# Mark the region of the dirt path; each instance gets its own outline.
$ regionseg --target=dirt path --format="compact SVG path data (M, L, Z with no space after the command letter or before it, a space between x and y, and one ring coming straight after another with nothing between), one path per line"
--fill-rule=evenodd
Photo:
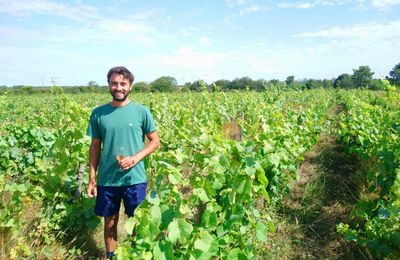
M349 216L359 196L359 189L356 179L359 162L354 156L348 155L334 137L326 134L322 134L319 141L310 151L306 153L305 158L298 172L299 179L292 184L292 189L288 197L284 202L279 212L282 224L278 226L277 240L274 244L285 244L282 249L278 250L276 256L281 259L371 259L368 255L361 249L343 239L336 231L336 225L342 222L349 223ZM338 110L332 112L337 115Z

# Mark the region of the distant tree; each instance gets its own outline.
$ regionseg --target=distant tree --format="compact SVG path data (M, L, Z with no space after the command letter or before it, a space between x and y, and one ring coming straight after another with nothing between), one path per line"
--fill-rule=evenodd
M305 87L308 89L312 89L319 88L320 86L319 81L312 79L310 79L305 83Z
M221 86L216 84L217 83L212 83L211 86L211 91L214 92L221 92L222 90Z
M244 90L248 88L250 89L254 89L254 83L252 79L246 76L247 77L237 78L235 79L231 82L230 87L231 90Z
M187 84L186 82L184 86L188 87L190 91L200 92L206 90L207 88L207 87L204 81L202 80L197 80L192 83L188 82Z
M180 92L185 92L183 93L190 92L190 89L185 85L180 88Z
M99 87L99 86L96 81L92 81L94 80L90 81L87 83L88 88L89 87L94 88Z
M214 82L215 85L220 87L222 91L226 91L229 90L230 86L230 81L228 80L220 79L222 80L218 80Z
M150 89L150 85L145 82L138 82L133 84L133 91L136 92L150 92L151 88Z
M343 74L339 75L339 76L336 80L335 79L333 84L334 88L352 88L353 84L352 80L352 76L348 74L344 73L346 74Z
M33 94L34 90L35 89L31 86L23 86L21 89L23 93L29 94Z
M368 87L369 84L371 83L373 74L374 74L369 67L370 66L360 66L359 69L353 69L352 81L355 88Z
M268 83L269 82L263 79L259 79L255 81L253 85L253 89L257 91L265 91L267 87Z
M324 88L329 88L333 87L333 85L334 79L325 79L321 82L321 86Z
M200 87L200 91L203 92L204 92L208 91L208 87L209 88L206 83L202 80L199 80L197 81Z
M386 75L386 79L389 80L390 84L400 87L400 63L398 63L389 73L389 77L387 76Z
M289 85L294 82L294 76L288 76L285 81L287 85Z
M384 90L386 86L385 85L383 81L379 79L373 79L370 83L368 87L369 89L374 90Z
M269 83L273 85L273 86L277 86L279 84L279 80L277 79L272 79L268 81L270 82Z
M176 91L178 86L177 81L174 77L168 76L163 76L159 78L150 83L151 91L154 92L169 92Z
M191 91L191 88L190 88L192 84L191 82L188 82L184 83L185 84L181 87L181 91L184 90L186 92Z

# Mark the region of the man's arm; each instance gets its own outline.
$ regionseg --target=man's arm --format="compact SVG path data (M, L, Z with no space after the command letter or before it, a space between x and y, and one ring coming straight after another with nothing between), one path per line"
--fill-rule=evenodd
M152 132L145 135L149 140L149 141L145 146L144 148L134 155L132 156L127 157L123 159L119 162L122 169L126 170L133 167L139 162L152 153L160 147L160 141L157 130Z
M96 173L99 161L101 149L101 141L100 139L92 138L89 151L89 181L87 189L87 193L89 197L93 197L97 196L96 175Z

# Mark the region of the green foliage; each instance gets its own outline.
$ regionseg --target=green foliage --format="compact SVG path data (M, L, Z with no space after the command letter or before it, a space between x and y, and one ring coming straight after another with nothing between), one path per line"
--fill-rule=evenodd
M341 116L339 134L342 142L347 145L349 152L358 154L369 166L365 175L364 184L369 194L366 198L359 201L354 214L358 220L354 226L347 224L340 224L337 230L350 241L354 241L371 249L374 254L379 257L386 256L394 257L399 256L400 248L400 188L400 123L400 112L398 108L400 96L390 91L384 95L372 95L371 92L359 91L342 95L342 100L347 108L347 112Z
M199 92L203 92L207 90L207 86L203 80L197 80L192 83L186 83L185 86L191 91Z
M287 85L289 85L294 82L294 76L288 76L285 81Z
M368 87L372 80L372 75L373 77L374 71L373 73L369 67L370 66L361 66L357 69L353 69L353 75L351 76L353 85L356 88Z
M138 82L133 84L133 91L136 92L150 92L151 88L151 86L145 82Z
M214 82L215 85L220 87L222 91L226 91L230 89L229 84L230 86L230 81L226 80L218 80Z
M128 222L127 230L134 230L136 236L129 239L117 249L118 257L149 258L186 258L239 257L245 259L266 255L264 244L275 229L267 208L279 203L288 190L288 182L295 174L304 152L317 141L317 136L322 131L326 108L330 107L329 96L322 92L315 92L305 96L300 93L283 93L275 92L271 94L241 93L217 93L211 94L204 92L195 94L188 93L177 96L164 96L162 100L151 104L152 112L157 122L162 122L159 127L162 134L162 149L151 156L149 164L151 168L151 189L146 200L135 212L135 217ZM245 115L237 120L243 132L243 138L240 142L226 138L222 129L224 124L241 113ZM324 101L306 108L300 105L315 99Z
M311 79L307 81L305 85L307 89L315 89L320 87L320 83L316 80Z
M177 86L178 86L176 79L172 77L168 76L163 76L159 78L150 83L151 91L154 92L172 92L177 90Z
M172 259L229 258L249 259L263 257L268 249L265 245L275 232L276 223L271 220L270 209L280 204L289 190L288 182L293 179L306 151L317 142L319 134L330 125L325 112L335 103L344 103L347 110L339 120L341 141L347 145L349 150L374 163L370 172L366 173L366 182L371 193L376 195L373 200L360 201L355 215L363 220L356 226L344 224L337 227L348 239L369 247L379 255L392 255L398 248L399 189L400 185L399 166L399 95L384 81L386 92L326 90L318 89L307 91L283 91L279 88L271 88L268 92L210 93L160 93L132 94L132 98L150 108L157 123L163 147L147 159L150 188L148 196L125 226L129 234L134 230L136 235L121 243L116 251L119 258L147 259L158 258ZM46 246L97 226L100 220L92 214L94 201L83 194L78 198L72 196L79 187L76 176L79 165L86 162L89 141L85 135L89 113L95 107L110 100L109 94L81 94L72 98L56 88L53 94L17 96L7 94L0 96L0 177L0 231L11 234L10 240L20 244L13 252L16 258L23 258L33 252L32 248L24 246L30 241ZM65 254L72 258L80 255L76 248ZM28 207L36 210L30 216L26 216Z
M99 87L99 86L96 81L92 81L94 80L90 81L87 83L87 85L88 87L93 89L97 87Z
M387 81L388 79L390 83L395 86L400 87L400 63L397 63L389 73L389 76L386 77Z
M343 88L348 89L352 88L353 84L351 75L344 73L346 74L341 74L334 82L334 87L337 88Z
M35 107L29 105L35 103L32 96L25 100L19 100L8 97L5 103L5 107L14 110L14 117L18 115L20 108L27 118L20 123L18 117L8 123L5 116L0 117L2 124L0 131L0 194L2 198L0 206L0 232L4 233L11 232L10 247L16 241L28 239L35 242L36 247L49 245L66 236L67 229L69 237L86 229L92 229L100 222L91 209L93 201L83 197L75 198L71 195L77 190L76 174L79 164L86 161L89 140L85 137L83 129L86 127L89 110L72 101L63 94L59 94L59 88L54 87L54 94L47 96L46 104L51 106L52 112L47 114L45 110L35 115ZM17 247L11 253L17 258L25 256L27 251L22 247ZM40 103L42 99L37 99L36 102ZM51 120L48 116L54 116Z

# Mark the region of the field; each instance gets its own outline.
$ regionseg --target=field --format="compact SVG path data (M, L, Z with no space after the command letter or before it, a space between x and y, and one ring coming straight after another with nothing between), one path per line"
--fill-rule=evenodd
M365 90L317 90L211 93L132 94L131 99L148 106L152 112L160 134L162 145L160 149L145 160L150 186L146 201L137 209L135 217L123 222L127 231L134 230L135 236L121 240L116 251L118 258L161 259L253 259L261 257L300 258L320 258L322 249L332 254L323 255L329 258L344 256L361 257L367 259L400 257L400 94L394 91L376 92ZM93 108L110 100L109 94L66 95L55 87L52 94L24 95L0 94L0 257L17 259L22 257L47 258L99 257L104 249L101 238L102 220L93 214L94 201L86 196L88 149L90 140L85 134L89 116ZM330 208L326 216L321 213L324 206L348 197L342 218L337 218L339 208ZM327 248L322 245L330 239L338 241L349 250L345 253L338 252L339 246ZM305 227L314 231L314 238L299 230ZM331 222L328 234L321 228Z

